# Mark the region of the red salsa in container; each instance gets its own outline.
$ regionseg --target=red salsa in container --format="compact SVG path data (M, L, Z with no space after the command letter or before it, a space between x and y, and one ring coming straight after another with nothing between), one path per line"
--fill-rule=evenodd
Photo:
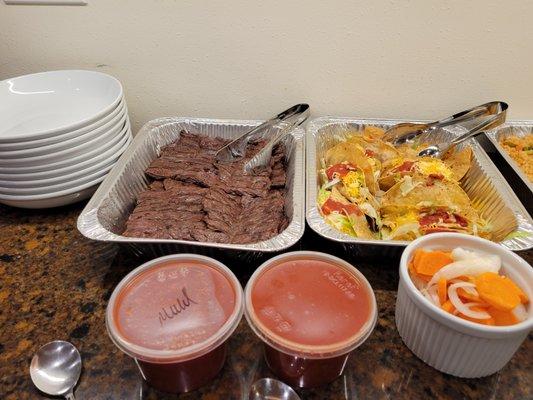
M142 265L126 276L115 289L108 304L106 322L110 337L121 350L135 358L144 379L152 386L162 391L176 393L193 390L209 382L222 368L225 358L225 343L240 321L243 307L242 289L237 279L229 269L215 260L203 256L183 254L159 258Z
M255 332L265 343L265 355L268 365L278 376L291 385L303 387L313 387L330 382L342 374L350 352L366 340L376 323L377 315L375 298L369 283L359 271L349 264L338 258L325 254L313 252L296 252L284 254L269 260L258 269L251 278L246 288L246 316L250 325Z

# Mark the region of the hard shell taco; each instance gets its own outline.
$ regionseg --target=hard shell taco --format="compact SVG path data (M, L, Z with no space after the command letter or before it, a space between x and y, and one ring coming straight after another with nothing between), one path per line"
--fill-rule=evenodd
M417 174L429 177L439 178L447 180L454 180L454 173L444 162L439 159L427 157L419 158L404 158L398 157L384 164L378 182L381 189L387 191L406 176L413 176Z
M325 157L325 164L328 166L332 166L338 164L347 163L355 166L362 171L365 177L365 183L371 193L375 194L379 189L376 178L377 174L379 173L376 165L373 165L365 153L364 148L357 144L352 142L341 142L327 151Z
M342 232L360 238L376 238L376 233L372 231L368 221L360 207L356 204L349 201L333 186L332 190L321 189L319 193L318 200L321 212L327 223L333 226Z
M466 174L471 167L472 159L472 151L470 147L466 147L459 151L454 149L450 153L445 155L443 161L450 169L453 173L454 179L459 182Z
M385 193L382 199L380 212L381 216L383 239L396 240L411 240L422 235L434 232L459 232L484 236L486 231L486 225L472 206L468 197L459 185L452 181L419 175L412 177L406 176Z

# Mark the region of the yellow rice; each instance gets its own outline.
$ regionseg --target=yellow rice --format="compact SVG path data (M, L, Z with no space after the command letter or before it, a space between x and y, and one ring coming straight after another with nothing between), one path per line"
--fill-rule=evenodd
M533 134L528 134L522 137L511 136L500 139L500 144L506 151L517 163L524 172L530 181L533 182Z

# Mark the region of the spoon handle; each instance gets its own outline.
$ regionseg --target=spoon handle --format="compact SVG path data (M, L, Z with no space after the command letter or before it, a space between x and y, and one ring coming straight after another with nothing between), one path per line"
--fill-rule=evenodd
M482 122L464 134L459 136L451 141L450 145L454 146L478 134L487 129L496 127L505 122L505 109L487 120Z
M72 390L71 392L70 392L66 394L65 395L65 399L68 400L76 400L74 395Z
M471 108L467 110L456 113L451 116L432 123L428 124L428 128L431 130L442 128L446 126L458 124L460 122L468 121L481 116L490 114L491 107L496 106L499 101L494 101L492 102L483 104L479 106Z
M251 139L282 122L285 122L293 127L299 125L305 121L309 114L309 104L297 104L281 113L246 132L217 151L216 156L217 160L227 162L231 162L243 156L247 145L250 140Z

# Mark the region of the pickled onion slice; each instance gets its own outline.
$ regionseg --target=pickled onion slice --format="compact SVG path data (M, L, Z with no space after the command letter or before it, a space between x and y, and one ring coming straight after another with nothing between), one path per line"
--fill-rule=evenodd
M525 306L523 304L519 304L519 305L515 307L512 311L512 312L519 321L523 321L527 319L528 315L528 313Z
M444 278L447 280L451 280L460 276L472 276L474 277L482 274L488 272L498 273L501 266L501 261L499 257L495 256L482 256L475 258L470 258L466 260L462 260L456 261L445 266L435 273L428 284L430 286L436 283L439 279Z
M466 316L474 319L478 319L482 320L491 318L490 314L484 311L476 311L471 309L471 307L476 306L480 306L482 303L463 303L458 296L457 289L462 288L475 288L475 285L469 282L458 282L450 285L448 289L448 296L451 302L458 312Z

